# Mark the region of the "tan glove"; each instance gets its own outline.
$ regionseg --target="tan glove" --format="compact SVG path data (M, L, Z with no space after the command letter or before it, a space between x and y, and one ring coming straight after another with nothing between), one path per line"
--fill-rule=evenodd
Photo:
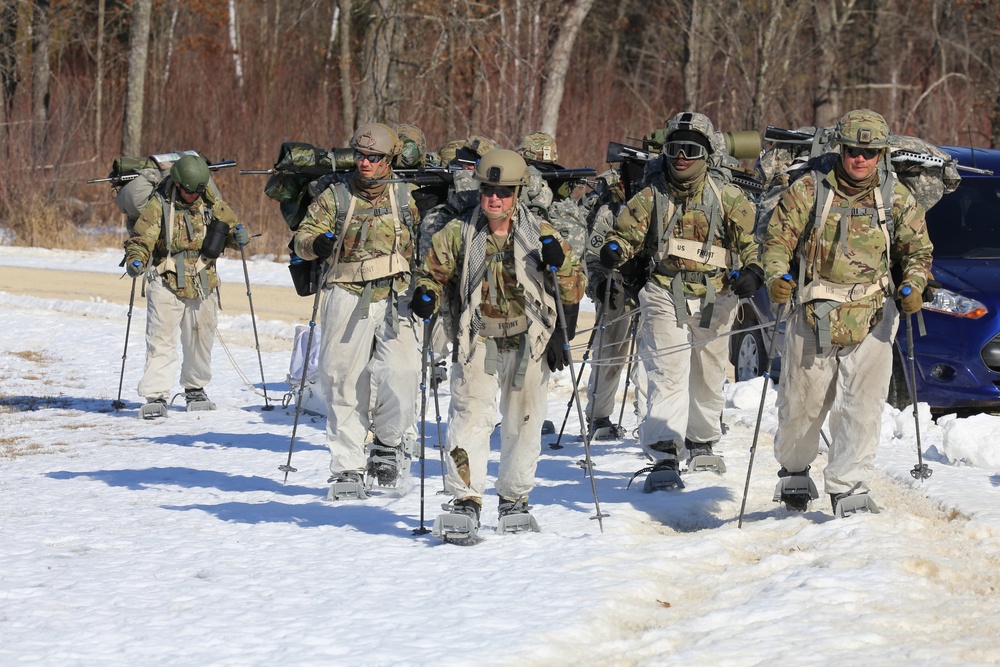
M790 300L792 292L797 284L792 280L781 278L773 280L769 287L769 293L772 303L779 304L785 303Z
M898 295L901 308L906 315L910 315L916 313L921 309L923 300L922 293L917 291L909 285L905 284L899 288Z

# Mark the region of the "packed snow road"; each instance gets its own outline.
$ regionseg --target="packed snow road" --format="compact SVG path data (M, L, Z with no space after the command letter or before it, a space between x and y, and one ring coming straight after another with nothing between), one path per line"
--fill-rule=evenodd
M294 414L288 409L265 410L249 317L223 314L209 393L219 410L188 414L176 404L167 420L136 420L144 318L138 308L125 365L123 411L115 413L127 304L0 293L0 538L0 661L4 664L445 664L770 665L774 664L967 665L1000 663L1000 462L995 445L1000 419L990 416L921 422L921 442L934 475L922 483L908 476L917 459L912 415L886 408L874 496L884 512L834 520L825 494L805 514L790 514L771 500L777 467L770 450L775 425L774 392L769 388L742 529L736 528L761 390L757 381L728 386L723 451L729 472L685 474L685 491L642 494L641 479L625 490L630 475L645 464L633 439L593 445L604 532L599 531L590 484L577 464L583 455L575 409L571 412L561 451L548 448L556 436L544 436L532 506L543 533L496 536L496 496L485 498L481 544L465 549L412 533L432 522L443 500L433 403L429 405L423 505L416 461L412 490L401 498L385 492L360 502L325 502L328 467L322 420L306 416L299 425L293 464L298 469L282 484ZM269 319L256 323L268 340L262 355L270 402L283 395L295 322ZM552 380L548 417L560 426L571 390L568 371ZM449 395L445 385L440 396L445 428ZM636 422L626 409L626 428Z

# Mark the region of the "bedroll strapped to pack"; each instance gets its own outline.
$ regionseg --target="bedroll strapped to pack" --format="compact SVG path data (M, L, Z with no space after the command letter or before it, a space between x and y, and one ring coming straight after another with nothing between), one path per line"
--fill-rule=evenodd
M240 174L255 173L268 173L270 176L264 188L265 195L278 202L282 217L291 230L296 230L304 217L309 205L320 190L308 186L321 177L337 172L345 172L354 169L353 149L345 148L323 149L304 142L282 142L273 170L241 170Z

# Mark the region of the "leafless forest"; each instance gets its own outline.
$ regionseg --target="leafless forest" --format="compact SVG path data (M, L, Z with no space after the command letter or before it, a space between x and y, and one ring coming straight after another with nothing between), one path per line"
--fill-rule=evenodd
M602 168L608 140L625 141L642 136L681 109L703 110L723 130L830 124L851 108L870 107L883 113L895 133L920 136L937 143L1000 147L1000 83L995 64L1000 58L1000 1L989 0L379 0L0 0L0 243L82 248L121 242L121 220L107 185L86 185L85 179L107 175L115 156L197 148L214 160L235 159L241 168L272 166L281 141L306 141L323 147L342 146L361 121L410 122L422 128L433 151L448 140L479 133L512 148L522 133L542 129L557 136L562 165ZM275 204L263 196L264 176L240 176L232 169L216 175L224 194L258 239L256 253L280 254L289 236Z

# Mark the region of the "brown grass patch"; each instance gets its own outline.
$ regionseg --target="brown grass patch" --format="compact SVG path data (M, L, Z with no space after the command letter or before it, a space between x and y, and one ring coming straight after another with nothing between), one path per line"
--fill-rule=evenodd
M47 357L43 353L32 350L24 350L18 351L11 352L12 355L36 363L42 363L47 361Z

